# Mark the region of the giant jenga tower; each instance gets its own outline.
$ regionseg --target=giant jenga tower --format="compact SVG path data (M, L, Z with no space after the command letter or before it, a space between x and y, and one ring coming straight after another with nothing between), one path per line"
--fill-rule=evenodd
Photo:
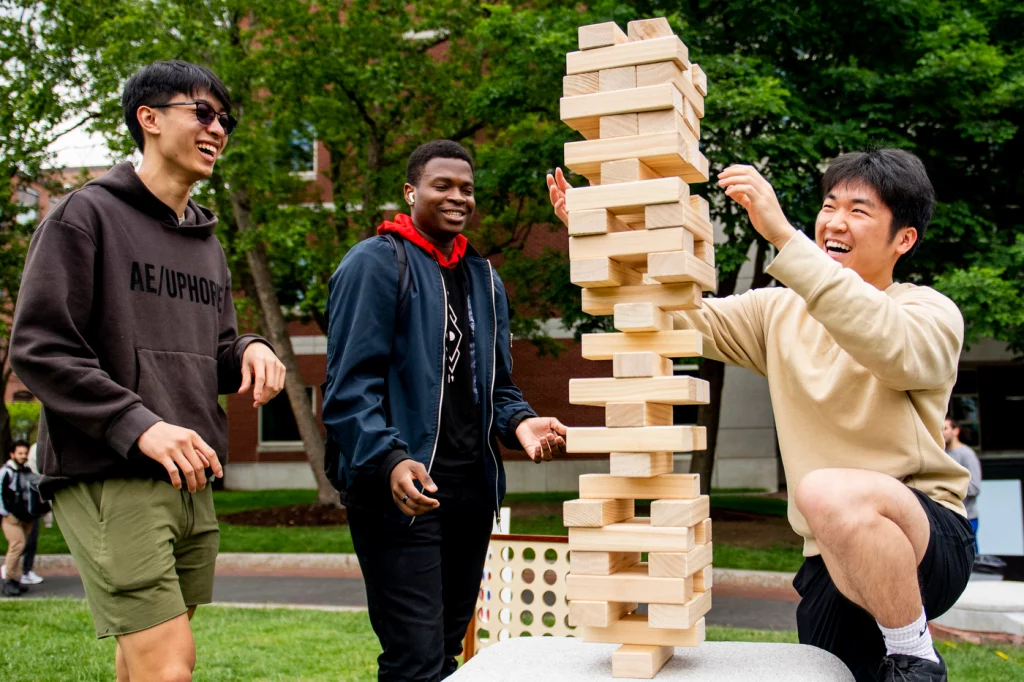
M708 182L708 160L697 150L707 80L664 18L629 22L627 34L613 22L579 28L579 52L568 53L560 118L587 139L565 146L565 165L592 183L567 192L572 282L582 287L583 311L593 315L613 315L617 333L584 335L581 350L587 360L613 360L614 378L573 379L570 383L570 403L606 407L606 428L569 428L566 445L570 453L610 453L610 473L580 476L580 499L564 503L564 523L569 528L570 572L566 580L571 624L580 628L585 641L623 644L612 656L613 676L652 678L673 654L673 646L698 646L704 639L704 614L711 608L711 527L708 496L701 496L697 475L673 473L673 452L705 449L706 437L703 427L673 425L673 406L708 403L708 383L688 376L673 376L672 358L701 356L702 336L691 330L673 330L669 311L696 309L702 305L702 291L716 288L712 233L707 200L689 194L689 182ZM634 517L636 499L652 500L650 518ZM635 613L639 604L648 604L647 615Z

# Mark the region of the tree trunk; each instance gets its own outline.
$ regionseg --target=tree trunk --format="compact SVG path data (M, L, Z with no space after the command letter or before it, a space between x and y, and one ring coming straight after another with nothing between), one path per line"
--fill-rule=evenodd
M263 243L257 242L254 247L246 251L246 256L259 303L263 324L279 358L286 368L285 390L317 484L317 504L336 506L340 504L338 494L326 477L324 470L324 440L299 370L298 362L287 331L286 324L271 276L267 255ZM236 224L241 233L251 229L249 201L245 193L237 192L230 197Z

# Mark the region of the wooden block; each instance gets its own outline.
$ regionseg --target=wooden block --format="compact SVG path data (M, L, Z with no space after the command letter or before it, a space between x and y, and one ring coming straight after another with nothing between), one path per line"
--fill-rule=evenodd
M569 404L582 405L603 406L609 402L648 402L672 405L708 404L710 392L708 381L685 375L674 376L670 375L635 378L612 378L602 377L569 379ZM629 448L628 452L637 452ZM654 353L649 354L660 358Z
M616 304L625 303L650 302L663 310L696 310L702 306L701 290L699 285L692 283L663 284L619 287L596 289L585 289L582 293L582 311L591 315L612 315Z
M563 97L569 97L595 93L599 91L599 72L592 72L568 76L563 76Z
M689 202L692 209L698 213L704 220L710 224L710 211L709 202L703 197L696 195L691 195L689 198Z
M638 352L617 354L613 358L613 377L618 378L632 378L665 377L673 375L673 361L651 352Z
M650 578L647 574L647 564L641 563L608 576L597 576L577 574L571 571L565 577L566 598L570 600L578 599L598 601L684 604L693 597L692 578ZM570 529L570 531L598 531L602 529Z
M706 449L706 443L703 427L685 426L665 426L640 428L624 427L618 428L596 427L570 427L567 436L567 453L643 452L660 451L687 452ZM656 499L656 496L646 499Z
M693 575L712 563L712 543L696 545L693 550L683 553L659 553L653 552L648 555L649 575L656 577L687 577Z
M581 499L605 499L614 498L656 500L663 499L693 499L700 495L699 477L695 474L673 474L651 478L630 478L616 477L604 474L584 474L579 477L580 495Z
M610 402L605 405L605 418L606 426L612 428L654 426L669 426L673 424L673 406L654 403L636 402L630 402L616 403Z
M634 41L673 36L674 33L667 20L663 17L630 21L627 26L627 36L629 41Z
M566 55L567 73L571 75L605 69L667 61L674 61L681 68L689 68L688 51L686 47L678 37L673 35L667 37L614 45L576 52L571 52Z
M633 113L623 114L599 117L598 136L603 139L631 136L638 134L638 123L637 114Z
M679 629L684 630L692 627L706 615L711 607L711 592L696 593L690 601L683 605L653 604L648 604L648 627L658 629Z
M622 44L628 42L628 37L615 22L606 22L578 27L578 42L580 50L589 50Z
M688 204L688 185L677 177L666 177L633 182L627 182L585 187L571 188L565 192L565 205L569 212L582 210L607 209L617 214L644 211L649 204L666 204L683 206L696 216Z
M639 65L636 70L636 79L637 85L650 86L665 83L670 83L679 90L681 94L690 104L697 119L703 118L705 113L704 100L703 96L694 85L690 69L681 69L673 62L669 61L656 64ZM699 137L699 121L698 129L693 132Z
M684 115L682 94L670 84L662 84L649 87L610 91L601 91L597 93L560 98L560 117L563 122L587 136L584 128L592 129L596 118L613 115L668 109L673 109Z
M674 110L661 110L663 111L643 112L638 114L638 134L644 135L662 133L676 133L680 135L690 143L695 145L699 139L686 121L683 114Z
M703 96L707 96L707 78L700 66L696 64L691 64L691 74L693 83L698 92Z
M575 627L606 627L639 608L637 602L609 602L582 600L574 600L569 603L569 624Z
M623 332L643 332L672 330L673 322L671 315L650 303L642 302L640 303L623 303L615 305L613 311L615 328Z
M680 500L657 500L652 502L651 513L652 524L658 526L677 526L688 527L693 526L708 518L710 513L709 496L702 495L694 499Z
M699 259L711 267L715 267L714 244L709 241L700 240L694 242L694 255Z
M591 209L587 210L569 212L568 232L570 236L580 236L625 231L631 230L629 226L620 220L613 214L605 209Z
M651 477L671 473L674 469L674 452L631 453L610 453L610 474L614 476L633 477Z
M647 614L634 614L625 616L607 628L588 627L583 629L582 637L586 642L636 644L694 647L699 646L705 640L705 627L703 619L698 620L692 627L685 629L666 629L649 627Z
M643 281L642 274L618 262L605 258L598 258L570 260L570 279L573 284L584 288L601 287L614 287L626 285L640 285Z
M612 677L620 678L652 679L665 664L674 654L674 647L670 646L636 645L622 645L612 655Z
M648 350L666 357L698 357L702 356L703 336L695 330L667 330L661 331L626 333L595 333L582 335L581 353L583 358L590 360L612 360L616 352L632 352Z
M694 586L695 592L710 592L712 585L713 567L709 565L694 574Z
M650 180L661 178L658 174L637 159L625 159L621 160L601 163L601 185L604 186L612 184Z
M673 230L633 230L597 235L569 238L569 256L572 261L599 258L610 258L637 269L647 269L649 254L665 251L683 251L687 245L692 243L692 234L686 234L686 228L677 228ZM631 185L643 183L624 183Z
M688 552L695 546L693 542L693 529L653 527L646 518L634 518L623 522L598 528L569 528L570 547L586 551L655 552L678 553ZM665 475L648 478L637 478L634 480L657 480ZM647 564L636 564L642 567L647 576ZM635 597L637 601L644 602L651 601Z
M607 139L594 139L566 143L564 148L565 164L570 170L591 180L599 182L601 162L637 158L663 177L679 177L689 183L708 182L708 161L699 151L697 144L677 133L659 133Z
M599 527L633 518L634 514L634 505L632 500L618 499L606 499L602 500L590 499L567 500L563 504L563 522L566 527Z
M598 575L609 575L640 563L642 553L635 552L583 551L570 548L570 571L577 574Z
M662 283L683 282L694 282L700 285L703 291L714 291L717 287L717 279L714 267L699 259L692 253L681 251L649 254L647 267L649 279Z
M648 205L645 209L645 224L647 230L656 230L669 227L684 227L692 232L696 240L713 241L714 237L712 225L700 216L698 212L692 209L688 200L671 203L661 203L653 205Z
M699 544L703 544L710 543L712 539L712 523L710 518L709 518L702 521L694 526L695 536L695 541ZM583 497L582 492L580 497Z
M612 69L606 69L599 71L599 92L608 92L629 89L637 87L636 71L636 67L632 66L625 66Z

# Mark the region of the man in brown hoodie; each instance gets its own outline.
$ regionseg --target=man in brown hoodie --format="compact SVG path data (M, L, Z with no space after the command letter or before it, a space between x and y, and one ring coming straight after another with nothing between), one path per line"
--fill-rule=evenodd
M98 637L115 636L117 680L191 680L196 652L188 620L199 603L210 603L219 534L208 477L223 475L220 459L227 455L226 418L217 401L218 394L253 390L254 408L271 400L283 387L284 368L266 342L255 335L238 335L226 258L213 232L217 218L188 198L193 184L210 176L234 126L227 89L210 70L175 60L147 65L127 81L122 98L126 123L144 158L137 172L127 161L62 200L39 226L30 245L14 321L10 354L13 370L43 404L38 444L43 493L53 497L54 512L81 574Z

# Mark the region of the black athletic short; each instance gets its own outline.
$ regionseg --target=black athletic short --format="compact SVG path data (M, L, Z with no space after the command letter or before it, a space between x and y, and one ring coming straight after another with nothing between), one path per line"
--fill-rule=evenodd
M807 558L792 583L802 598L797 611L799 642L827 650L841 659L850 669L858 682L873 682L886 650L881 632L872 616L840 593L829 575L821 555ZM916 489L911 489L917 496L928 518L931 531L927 550L918 568L919 583L926 616L932 619L945 613L956 601L967 586L974 559L974 534L967 519L932 500Z

